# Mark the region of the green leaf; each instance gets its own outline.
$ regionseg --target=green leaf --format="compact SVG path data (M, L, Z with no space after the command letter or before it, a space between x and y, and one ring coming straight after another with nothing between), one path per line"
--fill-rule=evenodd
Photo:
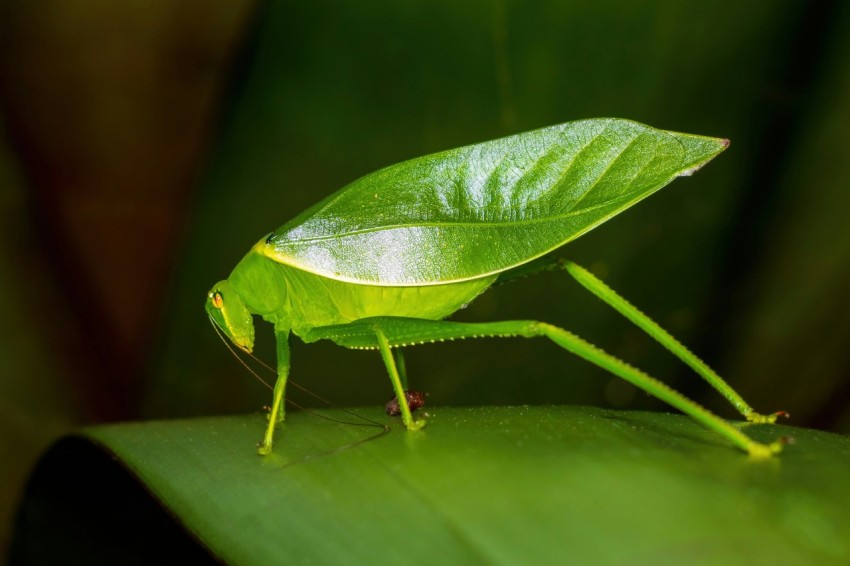
M418 158L385 168L357 180L305 212L272 234L258 250L279 262L338 280L383 285L429 285L477 278L523 264L569 242L670 183L676 176L689 175L729 146L727 140L667 132L622 119L592 119L563 124Z
M647 563L804 564L847 563L850 553L850 439L833 434L780 426L754 426L747 429L762 441L789 434L797 440L777 459L753 461L689 419L676 415L560 407L436 408L424 430L407 434L395 421L391 433L355 446L350 444L373 434L373 429L335 424L304 413L290 413L273 455L262 459L254 453L266 419L260 415L115 425L88 429L82 435L119 460L218 559L239 564L306 563L489 563ZM38 519L46 515L42 505L24 503L19 533L35 533L16 545L22 556L30 546L43 550L52 540L39 530ZM91 492L77 490L81 500L88 501L98 492L123 513L100 509L105 525L134 514L126 499L97 487ZM50 463L56 473L29 490L59 489L79 463L73 452ZM377 407L361 411L368 417L385 422ZM73 556L70 549L54 547L67 558ZM340 411L327 411L336 418L351 418Z

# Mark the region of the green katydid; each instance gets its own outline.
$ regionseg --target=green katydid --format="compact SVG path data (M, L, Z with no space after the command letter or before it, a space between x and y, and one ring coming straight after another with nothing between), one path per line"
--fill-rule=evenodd
M474 323L443 321L493 284L547 269L562 269L666 347L727 398L749 423L773 423L779 414L759 415L721 378L668 333L584 269L571 262L548 259L550 253L680 177L691 174L728 147L728 140L664 131L621 119L592 119L563 124L414 159L376 171L344 187L257 242L228 277L210 290L205 307L210 318L237 347L251 353L254 341L253 314L273 324L277 348L277 376L268 426L258 453L270 454L276 425L284 420L284 397L290 362L288 339L291 332L307 343L327 339L347 348L380 350L399 402L403 423L410 430L419 429L425 422L413 419L404 394L405 372L400 348L426 342L477 337L546 337L567 350L613 373L696 419L751 455L764 458L781 450L781 440L767 445L754 441L737 428L667 386L565 330L544 322L526 320Z

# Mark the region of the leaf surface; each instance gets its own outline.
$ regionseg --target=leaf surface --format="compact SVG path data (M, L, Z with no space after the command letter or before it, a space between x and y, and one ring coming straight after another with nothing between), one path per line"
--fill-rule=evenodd
M663 131L622 119L592 119L563 124L414 159L376 171L346 186L270 235L259 251L277 261L338 280L377 285L430 285L476 278L518 266L567 243L670 183L675 177L692 173L727 147L727 140Z
M747 430L761 441L789 434L797 439L779 458L755 462L685 416L561 406L531 407L430 408L429 426L415 433L404 432L393 418L392 433L348 449L333 450L372 435L372 429L333 424L304 413L290 413L272 457L256 457L255 445L264 427L264 416L256 415L116 425L88 429L83 435L122 463L215 557L232 564L399 564L467 563L720 564L840 564L850 559L850 438L783 426L752 426ZM120 511L95 506L103 524L136 514L127 497L106 491L101 482L87 492L74 483L66 487L86 502L99 496ZM40 488L58 489L82 464L72 452L63 460L53 460L54 474L44 477ZM47 514L44 499L40 505L30 505L32 545L42 552L52 539L37 521ZM387 422L378 407L362 410L366 416ZM67 511L59 525L62 533L68 530ZM89 465L78 476L98 476ZM349 418L339 411L330 411L334 417Z

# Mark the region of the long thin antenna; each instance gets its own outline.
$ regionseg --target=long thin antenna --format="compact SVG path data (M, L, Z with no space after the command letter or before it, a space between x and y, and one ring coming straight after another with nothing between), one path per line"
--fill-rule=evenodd
M387 426L373 420L358 414L345 408L339 407L334 403L326 398L319 395L290 379L286 382L308 395L331 407L341 411L353 417L366 421L369 424L359 423L355 423L333 419L305 409L299 406L297 407L313 413L317 416L345 424L350 424L356 426L378 426L383 427ZM262 360L251 353L244 352L250 357L259 364L270 372L276 373L274 369Z
M339 407L329 400L317 394L289 379L288 383L308 395L330 406L364 422L354 422L342 420L327 416L307 408L287 398L286 402L299 409L318 417L332 422L354 426L369 426L381 428L385 431L374 437L369 437L366 441L389 432L388 426L344 408ZM259 381L269 389L273 390L272 386L257 373L241 358L224 335L217 323L212 317L208 317L219 338L238 361L244 367ZM275 376L277 372L270 365L251 353L243 350L243 352ZM343 448L349 448L357 445L360 441L351 445L347 445Z
M208 317L219 338L238 361L259 381L269 389L273 391L273 387L261 377L245 362L239 356L226 338L216 322L209 314Z
M388 428L383 424L368 418L355 412L338 406L334 403L326 398L317 394L294 381L290 379L286 382L295 388L329 406L365 422L354 422L341 420L326 416L299 405L294 402L287 399L287 402L289 402L298 408L306 411L309 413L324 419L343 424L348 424L354 426L375 426L383 428ZM268 364L253 354L248 352L244 352L250 357L268 371L276 374L275 370Z

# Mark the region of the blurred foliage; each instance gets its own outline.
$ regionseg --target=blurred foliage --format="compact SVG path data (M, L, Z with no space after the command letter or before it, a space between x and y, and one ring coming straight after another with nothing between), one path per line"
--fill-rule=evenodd
M0 551L5 544L13 500L36 456L55 436L80 423L131 418L138 414L145 369L172 259L170 250L180 232L201 151L208 143L212 112L235 43L246 30L245 13L250 14L253 2L199 2L74 0L57 4L48 0L0 0L0 109L3 126L0 154L0 201L3 233L0 242L0 311L3 339L0 343L3 377L0 381L0 484Z
M737 376L748 390L761 397L768 406L778 406L785 399L794 399L794 418L817 427L850 432L850 357L847 346L850 335L850 303L843 297L850 287L850 234L845 218L850 206L850 163L847 144L841 141L850 122L850 24L848 4L844 4L843 33L836 34L834 47L821 63L825 72L819 89L809 98L786 161L777 180L775 204L760 221L762 252L751 260L754 264L748 284L730 310L732 332L725 343L724 359L730 375Z
M731 138L732 146L714 163L570 245L564 255L586 265L715 366L759 411L790 410L795 422L850 432L850 329L845 290L850 287L850 225L842 220L850 177L843 127L849 121L850 4L833 1L790 3L782 0L636 3L619 0L522 2L501 0L345 3L221 2L66 2L60 7L45 0L0 0L0 103L9 151L0 151L0 202L4 233L0 246L0 313L3 323L0 435L4 463L0 504L6 516L25 470L48 440L75 422L254 411L270 396L232 360L202 315L207 288L226 275L255 241L314 202L369 171L410 157L573 119L616 115L666 129ZM661 408L642 394L541 341L480 342L411 348L407 357L412 386L428 391L430 404L577 403L635 408ZM658 346L561 275L548 274L494 289L458 315L465 319L541 318L561 324L731 417L721 401ZM342 405L375 404L390 394L379 356L323 345L294 345L293 377ZM260 328L258 350L271 360L271 328Z
M20 177L2 139L0 139L0 245L0 350L3 371L0 380L0 480L4 488L0 490L0 549L6 537L5 531L18 496L18 491L35 459L58 435L69 431L79 419L76 398L69 389L68 374L57 360L45 352L45 335L41 327L42 321L26 306L35 304L46 313L63 313L63 306L55 300L47 275L50 271L39 260L38 256L27 254L36 244L26 237L28 216Z

